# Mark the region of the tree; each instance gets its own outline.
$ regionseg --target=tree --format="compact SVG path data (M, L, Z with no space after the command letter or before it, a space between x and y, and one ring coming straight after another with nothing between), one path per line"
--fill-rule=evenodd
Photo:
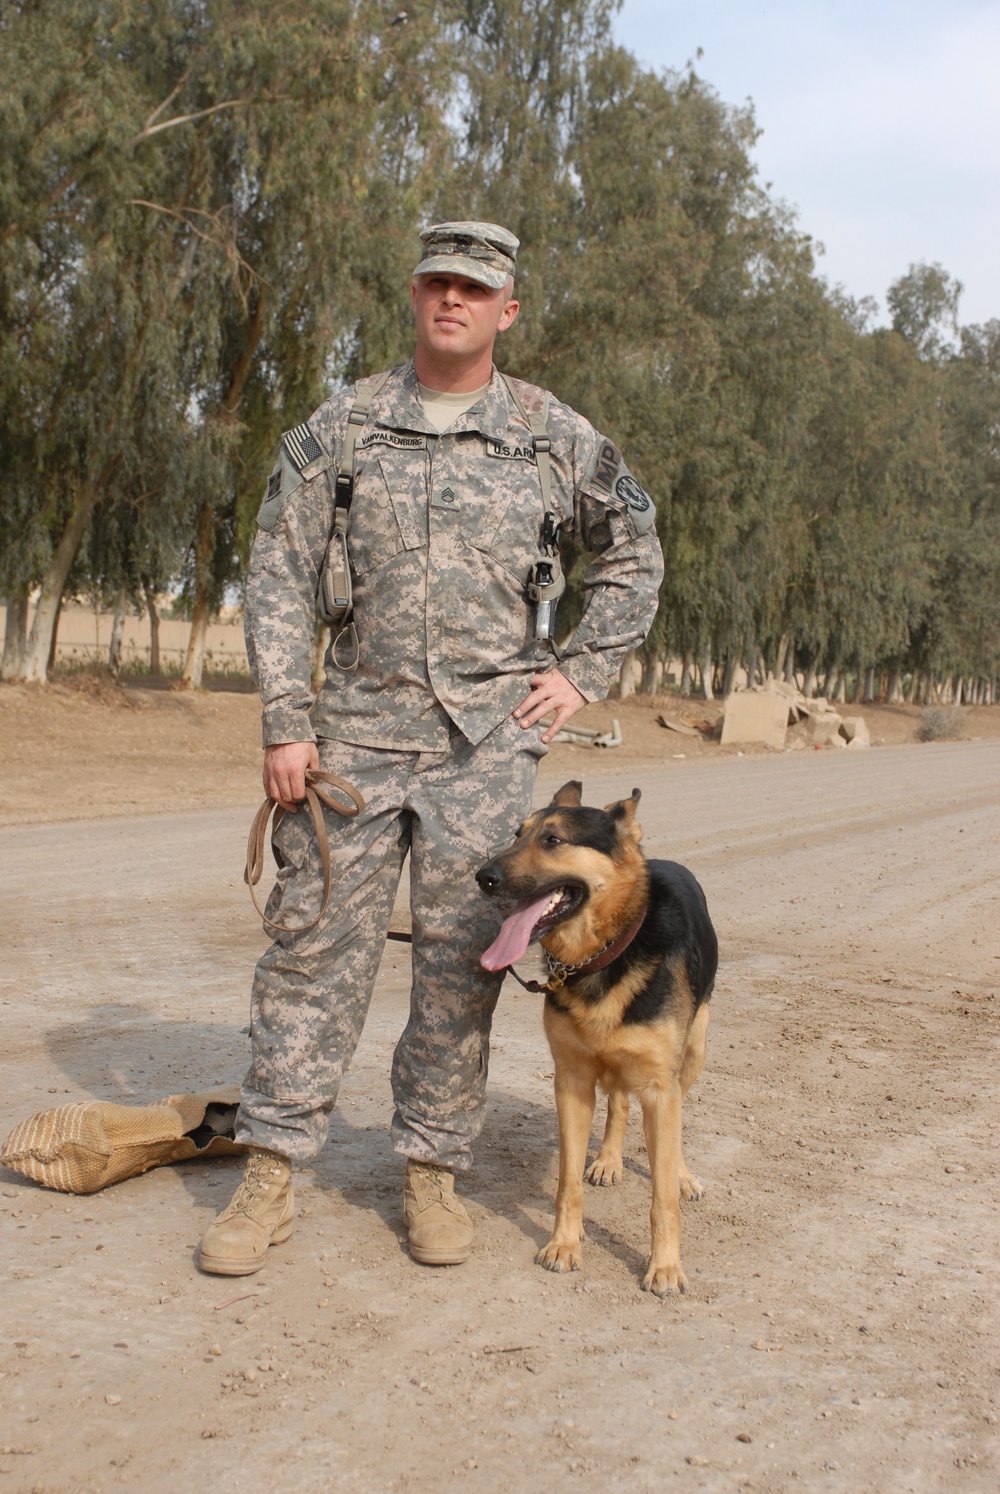
M886 297L893 329L913 345L920 357L935 360L943 354L958 331L958 303L964 287L936 262L930 265L921 262L911 265L907 273L891 285Z
M0 181L0 231L10 255L0 288L0 364L7 375L20 355L28 367L19 397L4 378L3 437L19 468L4 500L12 514L25 507L35 544L5 579L16 599L41 580L41 594L20 675L42 680L59 601L92 513L101 502L137 502L137 492L167 504L193 494L191 565L195 620L186 677L197 683L205 622L237 566L235 545L259 483L260 451L322 395L332 347L340 365L398 340L401 297L396 291L387 313L381 285L363 282L378 239L383 276L399 250L421 194L420 171L444 131L440 102L448 80L433 9L424 23L391 31L388 14L322 0L284 0L262 12L228 0L163 0L152 6L69 0L69 6L40 3L8 12L0 71L5 163Z

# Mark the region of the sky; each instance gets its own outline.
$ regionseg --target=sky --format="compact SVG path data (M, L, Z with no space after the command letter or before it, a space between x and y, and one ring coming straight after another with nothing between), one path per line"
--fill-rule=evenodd
M915 262L938 262L964 285L958 317L965 324L1000 318L1000 0L683 0L625 0L614 24L617 40L651 68L680 70L693 60L696 72L729 104L752 102L761 136L754 152L761 180L770 184L771 195L796 208L800 228L824 245L818 272L856 298L873 296L885 323L885 290Z

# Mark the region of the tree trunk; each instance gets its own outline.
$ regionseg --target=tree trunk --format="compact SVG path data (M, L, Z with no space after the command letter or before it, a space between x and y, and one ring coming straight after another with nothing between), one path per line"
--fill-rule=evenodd
M64 530L42 583L18 678L24 683L45 683L54 645L57 619L64 585L81 540L90 510L93 506L80 504Z
M714 700L713 681L713 663L710 649L706 647L703 654L701 664L702 694L706 701Z
M630 650L626 655L620 670L617 694L619 699L623 699L633 696L636 692L636 673L639 668L636 651Z
M656 693L662 688L664 669L663 660L655 653L647 653L643 662L642 690L645 695L652 695Z
M127 612L127 596L123 589L116 594L112 623L108 661L109 672L116 681L120 675L124 628Z
M198 598L195 603L184 666L177 687L198 689L202 687L205 661L207 630L209 619L209 608L206 598Z
M160 621L154 593L148 580L144 579L143 585L150 627L150 672L152 676L159 677L161 673L159 634Z
M778 643L773 672L775 679L784 679L785 662L787 654L789 642L789 635L786 633L781 635Z
M756 681L758 658L758 649L755 643L750 643L746 651L746 688L751 689L755 686Z
M794 638L789 637L788 644L785 660L784 678L786 683L795 685L796 681L796 647Z
M210 611L210 571L214 545L214 508L207 502L202 505L197 518L195 560L195 599L188 648L179 683L180 688L201 688L204 669L207 629Z
M58 630L62 606L62 596L60 595L56 607L52 625L51 638L47 663L47 677L53 670L56 662L57 654Z
M819 663L819 656L817 653L811 660L808 666L803 684L803 695L808 699L813 697L815 693L817 681L817 674Z
M731 655L726 659L725 671L722 688L723 699L727 699L732 692L734 687L736 672L738 665L738 660L736 655Z
M692 660L690 653L685 653L683 657L681 677L679 687L679 694L681 698L686 698L690 696L691 690Z
M6 608L5 638L2 665L0 669L0 678L6 681L17 679L20 675L26 646L27 633L28 599L26 595L24 597L7 599Z

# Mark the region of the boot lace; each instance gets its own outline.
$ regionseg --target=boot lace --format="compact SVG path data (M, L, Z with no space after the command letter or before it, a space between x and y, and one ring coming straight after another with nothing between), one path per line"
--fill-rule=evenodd
M421 1207L425 1207L431 1203L439 1202L448 1208L453 1206L454 1198L451 1171L428 1163L411 1162L410 1175L415 1195Z
M252 1210L254 1204L263 1199L270 1190L280 1173L280 1166L276 1159L263 1152L252 1152L247 1161L243 1180L232 1200L226 1214Z

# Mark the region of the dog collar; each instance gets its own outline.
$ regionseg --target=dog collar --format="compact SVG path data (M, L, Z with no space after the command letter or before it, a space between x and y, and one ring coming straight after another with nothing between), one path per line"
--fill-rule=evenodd
M593 973L610 965L633 941L641 929L645 917L645 913L636 923L586 961L579 964L566 964L546 951L546 957L550 974L550 985L557 989L563 985L570 976Z

